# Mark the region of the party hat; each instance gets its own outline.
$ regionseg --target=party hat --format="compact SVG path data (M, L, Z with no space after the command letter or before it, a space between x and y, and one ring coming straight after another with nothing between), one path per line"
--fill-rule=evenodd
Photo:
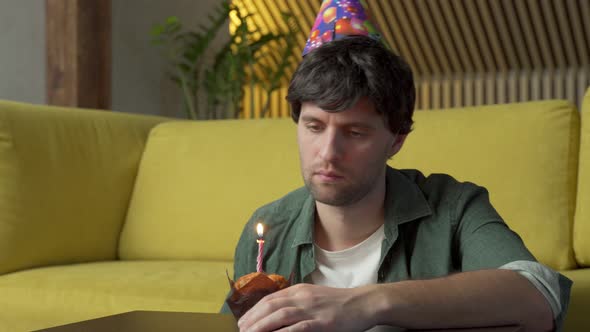
M302 57L327 42L351 36L360 35L370 37L379 41L384 42L378 28L373 22L365 0L324 0L320 8L319 13L311 30L310 35L302 54Z

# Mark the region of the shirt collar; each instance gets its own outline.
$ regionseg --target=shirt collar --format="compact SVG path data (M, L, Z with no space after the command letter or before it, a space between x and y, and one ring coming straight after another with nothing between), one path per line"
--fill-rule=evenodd
M388 166L386 172L385 216L385 237L390 240L397 238L397 225L418 219L432 214L431 209L423 193L420 189L417 184L410 180L399 171ZM310 193L304 202L296 222L296 232L292 246L292 248L305 244L313 244L313 228L315 217L315 202Z
M315 202L311 194L308 191L308 196L304 202L296 221L296 231L293 243L292 248L305 244L313 244L313 228L315 217Z
M387 239L394 240L397 236L397 226L432 214L430 206L424 194L416 183L397 170L388 166L386 172L385 216L385 235Z

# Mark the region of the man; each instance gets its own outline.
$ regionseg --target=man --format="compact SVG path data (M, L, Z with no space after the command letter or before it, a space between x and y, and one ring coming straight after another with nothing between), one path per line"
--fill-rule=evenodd
M302 175L306 186L256 211L247 225L237 246L235 258L235 279L250 272L256 261L255 223L262 219L267 227L264 271L288 276L293 272L295 285L265 297L239 320L240 331L363 331L381 325L415 328L467 327L519 324L527 331L548 331L560 329L567 307L571 282L557 273L536 262L517 235L509 229L491 205L486 190L471 183L461 183L446 175L425 176L414 170L399 171L388 167L386 162L400 150L411 129L415 93L411 71L407 65L380 42L369 36L350 36L325 43L309 51L293 76L287 97L296 123Z

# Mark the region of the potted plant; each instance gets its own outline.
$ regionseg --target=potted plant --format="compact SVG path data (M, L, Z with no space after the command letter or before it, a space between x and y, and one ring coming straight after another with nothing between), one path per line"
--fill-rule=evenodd
M257 85L265 91L266 99L260 112L261 116L267 116L271 94L279 88L286 71L291 65L297 27L290 14L282 13L282 18L288 27L288 31L277 33L263 33L248 23L248 18L254 14L243 15L237 7L228 1L223 1L208 18L208 25L202 25L195 31L186 31L177 17L168 17L163 24L156 24L152 29L152 43L160 47L170 67L169 77L182 89L185 111L190 119L238 118L243 111L244 88L254 90ZM214 56L213 64L204 69L205 55L211 52L210 44L222 27L224 27L231 14L236 18L235 31ZM206 98L206 109L202 110L198 108L201 88L205 90ZM247 102L253 103L252 99Z

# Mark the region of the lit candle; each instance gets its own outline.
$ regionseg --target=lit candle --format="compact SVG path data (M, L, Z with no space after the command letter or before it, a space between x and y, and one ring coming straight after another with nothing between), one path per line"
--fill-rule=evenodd
M258 222L257 227L257 231L258 237L257 241L258 245L257 268L257 272L263 272L262 266L263 260L263 253L264 241L265 243L263 236L264 228L262 224Z

